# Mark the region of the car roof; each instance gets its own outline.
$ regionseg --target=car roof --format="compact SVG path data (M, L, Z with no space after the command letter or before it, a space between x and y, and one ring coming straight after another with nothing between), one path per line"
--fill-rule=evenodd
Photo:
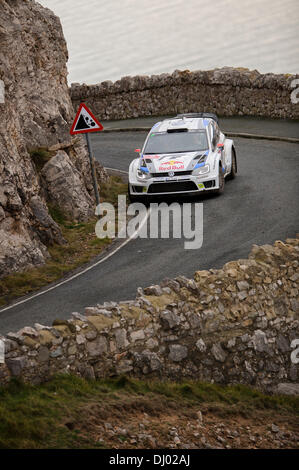
M195 113L193 114L179 115L173 118L163 120L157 123L152 127L151 131L160 132L174 132L182 130L188 131L193 130L205 130L209 123L213 120L217 122L218 120L217 116L207 114L207 118L204 113Z

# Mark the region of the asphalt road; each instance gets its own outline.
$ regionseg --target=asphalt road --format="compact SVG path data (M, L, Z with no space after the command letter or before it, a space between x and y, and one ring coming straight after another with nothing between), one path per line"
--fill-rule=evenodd
M135 298L136 287L159 283L164 277L174 277L180 274L191 276L197 269L218 268L230 260L247 257L253 244L271 243L276 240L294 236L298 232L299 200L298 170L299 144L236 138L235 143L238 161L238 174L235 180L226 183L224 194L218 197L212 196L196 199L204 204L203 247L198 250L185 250L183 239L134 239L106 261L71 281L27 302L0 313L0 333L4 334L35 323L49 324L56 318L68 318L73 311L83 312L85 307L111 300L117 301ZM135 156L134 149L141 146L146 134L139 132L99 134L92 136L93 147L96 158L106 166L127 171L130 162Z

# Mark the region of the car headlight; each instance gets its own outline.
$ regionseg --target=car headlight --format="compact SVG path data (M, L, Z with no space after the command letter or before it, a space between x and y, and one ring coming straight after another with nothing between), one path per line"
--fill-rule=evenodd
M196 166L193 171L193 175L197 176L202 175L209 173L210 169L210 168L209 164L205 164L203 165L199 164L199 165L196 169Z
M137 179L141 180L145 180L150 178L151 176L149 171L147 167L141 167L137 169Z

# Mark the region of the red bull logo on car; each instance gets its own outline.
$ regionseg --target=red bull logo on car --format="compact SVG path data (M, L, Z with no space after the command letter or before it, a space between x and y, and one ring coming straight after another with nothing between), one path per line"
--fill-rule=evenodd
M184 168L184 162L177 160L171 160L163 163L162 162L159 168L159 171L179 170L185 169Z

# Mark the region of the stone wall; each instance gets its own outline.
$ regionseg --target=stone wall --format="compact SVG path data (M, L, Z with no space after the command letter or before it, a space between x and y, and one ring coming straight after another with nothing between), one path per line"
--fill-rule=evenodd
M256 70L252 71L244 68L225 68L206 71L176 71L171 74L164 73L160 75L125 77L113 83L109 81L94 85L89 85L75 83L71 85L70 92L74 107L77 108L80 102L85 102L96 114L99 119L107 120L133 118L145 116L173 115L177 113L205 111L215 112L220 116L230 116L237 115L260 116L272 118L284 118L299 119L299 104L291 103L292 81L299 78L299 75L279 74L261 74Z
M254 246L248 259L229 262L222 269L196 272L192 280L179 275L176 279L166 279L161 284L138 290L136 300L117 303L113 302L86 308L84 314L73 312L71 320L56 320L51 327L35 324L34 328L26 327L16 333L9 333L3 340L5 344L5 364L0 364L0 383L5 384L13 376L35 384L48 380L54 374L68 372L90 378L109 377L125 373L140 377L178 380L189 378L219 383L245 383L269 391L281 383L298 383L298 365L291 360L292 341L299 337L298 267L299 255L299 239L287 239L285 243L278 241L273 245Z

